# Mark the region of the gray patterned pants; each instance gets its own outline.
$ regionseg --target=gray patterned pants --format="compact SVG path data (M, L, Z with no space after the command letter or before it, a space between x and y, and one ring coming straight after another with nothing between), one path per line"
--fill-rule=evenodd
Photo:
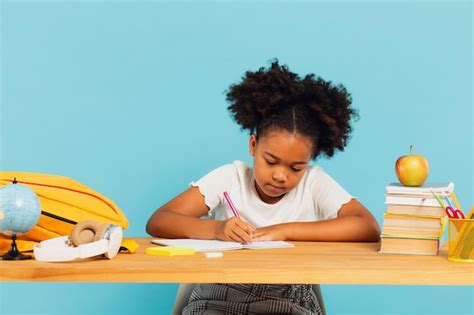
M183 309L183 314L233 314L237 315L244 314L313 314L320 315L322 312L315 294L310 285L258 284L196 284L191 296L188 305Z

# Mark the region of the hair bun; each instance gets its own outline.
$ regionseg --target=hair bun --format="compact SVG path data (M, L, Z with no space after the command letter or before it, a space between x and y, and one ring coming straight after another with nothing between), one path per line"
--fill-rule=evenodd
M231 85L227 94L227 101L231 104L228 109L236 122L244 129L249 129L252 133L259 123L267 117L291 105L295 97L298 93L299 87L297 83L300 79L297 74L290 72L285 65L280 66L277 61L273 61L268 71L263 66L256 72L247 71L242 79L242 83Z

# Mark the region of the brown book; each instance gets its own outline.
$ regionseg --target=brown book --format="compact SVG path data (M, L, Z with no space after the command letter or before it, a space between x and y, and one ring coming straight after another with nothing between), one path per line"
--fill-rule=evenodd
M441 241L438 239L406 238L388 237L383 237L381 243L381 247L379 253L386 254L403 254L426 255L438 255Z
M404 214L421 216L425 216L442 217L446 215L444 209L439 206L438 207L420 206L404 205L388 204L387 207L387 213L396 214Z
M382 236L417 238L439 238L443 233L446 222L445 218L409 215L395 214L385 213L384 216L383 229Z

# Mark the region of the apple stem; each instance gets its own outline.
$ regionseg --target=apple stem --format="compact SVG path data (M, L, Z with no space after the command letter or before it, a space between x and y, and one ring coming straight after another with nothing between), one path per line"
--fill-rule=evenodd
M410 151L410 156L412 153L412 149L413 145L410 145L409 149Z

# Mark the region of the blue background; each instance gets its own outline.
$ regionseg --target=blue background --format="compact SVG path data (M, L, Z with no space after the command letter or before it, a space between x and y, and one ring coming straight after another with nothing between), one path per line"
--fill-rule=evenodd
M231 83L238 82L246 70L256 70L275 57L301 75L312 72L336 83L343 83L353 96L353 104L360 112L361 119L354 124L353 136L346 150L331 159L316 162L370 209L381 225L384 209L384 189L387 184L396 180L394 166L396 158L407 153L410 144L429 159L431 170L429 181L454 181L461 204L467 209L474 201L473 177L472 26L473 7L471 2L373 2L259 2L77 1L1 1L1 12L1 169L61 174L79 180L114 200L128 216L130 223L126 236L145 236L144 224L155 209L186 188L189 183L216 167L237 159L250 161L247 149L248 137L231 120L226 110L225 91ZM0 314L167 314L171 310L177 284L0 283ZM473 314L474 287L323 285L325 300L329 314Z

